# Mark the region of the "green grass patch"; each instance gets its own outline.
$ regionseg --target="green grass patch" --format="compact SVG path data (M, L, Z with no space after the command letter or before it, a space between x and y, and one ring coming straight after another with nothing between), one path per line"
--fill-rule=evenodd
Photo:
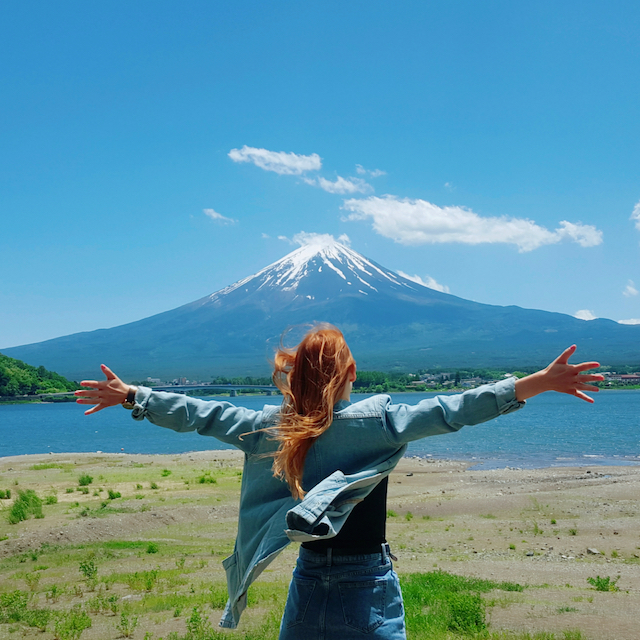
M80 486L86 486L90 485L93 481L93 477L87 474L84 474L79 477L78 482Z
M60 463L53 462L49 463L41 463L35 464L29 467L30 470L35 470L37 471L42 470L55 469L68 470L74 468L75 465L68 463Z
M405 605L408 637L415 638L440 637L448 633L472 635L485 633L486 628L486 603L480 595L496 589L507 591L523 591L523 586L509 582L500 582L462 577L439 570L432 572L406 575L400 578Z
M9 511L8 520L10 524L16 524L32 517L39 518L45 517L42 510L42 499L37 496L34 490L28 489L18 491L18 497Z
M619 591L619 587L617 587L617 583L620 578L619 574L614 580L610 576L600 577L599 575L594 578L592 577L587 578L587 582L592 585L595 590L603 592L615 592Z

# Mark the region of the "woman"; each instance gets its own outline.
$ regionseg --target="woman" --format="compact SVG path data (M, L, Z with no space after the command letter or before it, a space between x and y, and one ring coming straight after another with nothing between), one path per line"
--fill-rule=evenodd
M224 402L199 400L181 395L128 386L103 364L106 381L82 381L90 389L76 392L80 404L95 404L86 414L120 404L131 409L133 417L179 431L196 431L232 444L245 452L237 538L233 555L224 561L230 597L219 625L235 628L245 607L247 588L290 541L302 542L281 625L280 639L380 638L405 639L402 599L385 534L387 478L406 450L407 443L426 436L455 431L465 425L477 424L521 408L526 399L548 390L572 394L589 402L594 401L583 392L599 390L587 383L604 379L599 375L582 373L600 365L594 361L571 366L567 361L576 349L574 344L543 370L519 380L512 378L455 395L434 397L414 405L393 404L388 395L377 395L351 404L350 397L357 367L341 332L331 325L319 325L310 330L295 349L280 348L275 355L273 381L283 393L282 407L266 406L258 412Z

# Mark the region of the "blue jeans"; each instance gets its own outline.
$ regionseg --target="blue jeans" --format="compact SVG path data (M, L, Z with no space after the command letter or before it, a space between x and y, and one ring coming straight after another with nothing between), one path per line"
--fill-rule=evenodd
M382 545L380 553L365 555L333 555L330 549L326 554L315 553L301 547L291 583L280 630L279 640L366 640L370 638L390 640L406 640L403 603L397 575L393 569L387 545Z

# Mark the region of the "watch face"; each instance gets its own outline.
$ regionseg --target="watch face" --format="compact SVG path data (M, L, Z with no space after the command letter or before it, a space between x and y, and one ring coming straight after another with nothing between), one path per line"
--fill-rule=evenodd
M135 406L135 402L133 402L125 401L122 405L125 409L132 410Z

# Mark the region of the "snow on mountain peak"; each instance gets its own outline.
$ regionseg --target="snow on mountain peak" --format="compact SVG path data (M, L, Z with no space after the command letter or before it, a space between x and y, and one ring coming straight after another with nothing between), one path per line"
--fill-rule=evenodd
M295 239L304 240L304 244L279 260L269 265L253 275L243 279L215 293L209 298L213 301L242 287L260 289L272 287L287 291L295 290L304 278L313 272L322 273L325 268L337 274L345 285L349 285L363 295L367 295L366 290L378 291L375 285L381 279L389 284L408 289L415 289L412 283L392 272L377 265L327 234L305 234L305 239L299 234Z

